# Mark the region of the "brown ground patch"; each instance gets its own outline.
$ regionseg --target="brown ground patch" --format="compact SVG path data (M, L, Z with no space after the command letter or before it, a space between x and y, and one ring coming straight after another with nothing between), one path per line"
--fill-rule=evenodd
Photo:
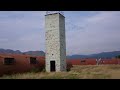
M57 72L59 73L54 72L50 73L44 72L40 72L34 73L36 72L30 72L21 74L9 75L5 75L2 77L0 77L0 79L120 79L120 65L76 65L75 67L74 65L70 72Z

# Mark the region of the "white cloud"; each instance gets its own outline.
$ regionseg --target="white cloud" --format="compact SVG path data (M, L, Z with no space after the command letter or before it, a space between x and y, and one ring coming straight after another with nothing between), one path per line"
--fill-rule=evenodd
M0 42L5 42L9 40L5 38L0 38Z
M44 16L45 12L43 11L34 11L30 12L26 11L16 11L18 12L10 11L6 11L2 12L1 10L0 15L0 38L7 38L8 40L8 42L4 42L0 40L0 46L1 48L5 48L18 49L23 51L32 50L44 50ZM43 36L43 40L42 38L41 36Z
M65 12L66 20L66 34L67 54L88 54L106 51L109 51L120 50L120 43L119 41L120 37L119 32L120 34L120 24L119 26L120 20L120 12L114 11L104 11L98 12L100 11L95 12L93 11L83 12L79 11L81 12ZM44 22L44 18L45 12L43 11L30 11L32 12L26 11L17 11L19 12L13 11L1 11L0 14L0 48L6 48L24 51L31 50L45 50L45 37Z
M70 53L68 54L85 54L96 53L104 51L109 51L120 50L119 46L120 46L119 38L120 38L119 34L120 32L120 24L119 26L120 20L120 12L100 12L97 14L92 16L85 19L84 20L84 24L87 26L84 26L84 31L81 30L77 31L72 30L68 32L67 33L67 44L68 50ZM82 23L78 18L77 25L80 25Z

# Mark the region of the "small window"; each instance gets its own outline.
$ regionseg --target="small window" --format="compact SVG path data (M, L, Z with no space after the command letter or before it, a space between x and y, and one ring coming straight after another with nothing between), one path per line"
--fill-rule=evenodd
M4 58L4 64L7 65L13 65L15 63L15 59L13 58Z
M87 62L85 60L81 60L81 63Z
M35 57L30 57L30 64L37 64L37 61Z

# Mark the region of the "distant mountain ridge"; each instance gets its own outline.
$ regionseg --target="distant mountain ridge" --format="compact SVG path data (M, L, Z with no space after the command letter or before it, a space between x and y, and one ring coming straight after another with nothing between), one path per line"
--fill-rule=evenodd
M120 51L114 51L110 52L104 52L95 54L85 55L78 55L80 54L76 55L67 56L68 59L73 59L86 58L112 58L116 56L120 55ZM0 48L0 53L3 54L25 54L39 56L45 56L45 52L41 51L32 51L22 52L19 50L18 50L4 49Z
M72 59L85 58L113 58L119 55L120 55L120 51L113 51L111 52L104 52L96 54L84 55L75 55L67 56L68 59Z
M45 53L42 51L32 51L22 52L19 50L14 50L16 51L9 49L0 49L0 54L25 54L37 56L45 56Z

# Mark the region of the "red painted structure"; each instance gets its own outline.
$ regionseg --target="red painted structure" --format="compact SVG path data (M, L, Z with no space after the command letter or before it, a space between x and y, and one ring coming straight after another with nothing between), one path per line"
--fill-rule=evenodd
M45 69L45 57L37 56L26 55L14 54L0 54L0 76L4 74L7 74L20 73L26 72L36 69L43 71L41 70ZM96 65L97 63L96 59L94 58L87 58L85 59L70 59L66 60L67 64L67 70L69 71L73 65ZM120 64L120 59L101 59L99 63L99 65L116 64ZM15 62L14 63L10 65L6 65L5 62L5 58L13 58ZM34 63L30 63L30 59L31 57L36 58L36 62L37 61L34 65Z
M73 64L71 65L96 65L96 59L92 58L94 59L72 59L68 60Z
M0 76L4 74L8 74L19 73L27 72L33 70L38 69L42 71L45 67L45 57L38 56L36 57L37 56L26 55L12 54L0 54ZM6 65L5 62L5 58L14 58L15 63L14 61L14 63L10 65ZM72 66L72 63L70 61L66 60L67 64L67 70L69 71ZM30 61L30 57L36 58L36 62L37 60L36 64L31 64Z
M0 55L0 75L4 74L19 73L26 72L31 70L37 68L42 70L43 69L45 65L45 60L44 62L45 58L43 57L36 57L37 61L37 64L30 64L30 57L34 57L33 56L27 55L12 55L8 54L10 55L7 54L5 55ZM4 62L4 58L14 58L15 60L15 62L13 64L9 65L5 65Z
M103 65L110 64L120 64L120 59L102 59L100 62L100 64L105 64Z
M72 59L68 60L73 64L71 65L97 65L97 62L95 58L89 58L85 59ZM120 64L120 59L101 59L99 63L99 65L105 64L103 65L112 64Z

